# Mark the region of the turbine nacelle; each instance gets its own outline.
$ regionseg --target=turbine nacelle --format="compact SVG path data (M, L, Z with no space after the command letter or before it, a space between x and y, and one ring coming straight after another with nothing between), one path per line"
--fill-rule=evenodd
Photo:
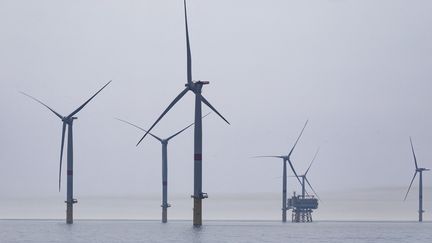
M427 171L431 170L430 169L424 168L419 168L415 170L418 172Z
M193 83L198 84L206 85L210 83L211 82L203 80L199 80L197 81L193 81Z
M63 116L62 121L68 124L72 123L73 121L74 120L79 118L76 117L64 117Z
M189 82L184 85L189 88L189 90L193 91L194 92L201 92L202 86L205 85L209 84L211 82L207 81L198 80L198 81Z

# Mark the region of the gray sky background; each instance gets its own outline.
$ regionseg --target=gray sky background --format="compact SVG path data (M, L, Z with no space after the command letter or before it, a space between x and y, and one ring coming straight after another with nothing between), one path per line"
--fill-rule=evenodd
M300 173L305 170L317 147L321 147L321 151L310 173L310 180L323 199L336 193L371 188L399 188L400 194L392 194L395 201L400 201L414 171L408 136L412 135L420 166L431 167L432 116L430 112L432 81L432 5L431 1L371 0L353 1L219 0L190 0L188 8L193 61L193 78L212 81L202 93L233 125L228 126L214 114L204 120L204 191L213 194L280 193L282 164L279 160L250 158L256 155L280 155L287 154L306 119L311 120L293 156L295 167ZM161 145L149 136L137 149L135 145L143 133L112 119L117 116L148 128L184 86L186 79L186 57L182 0L152 1L28 1L0 0L0 107L2 115L0 122L0 198L55 197L61 203L66 192L57 193L57 180L61 132L61 121L43 107L17 92L24 91L38 97L63 115L67 115L86 100L111 78L113 83L78 114L79 119L74 123L75 197L99 195L110 196L132 196L159 195L161 188ZM169 142L169 193L190 196L193 188L193 133L192 129ZM162 121L154 131L158 136L169 136L193 121L193 95L188 94ZM432 173L425 173L426 196L432 193L430 186ZM289 191L299 189L294 180L289 180ZM418 190L413 190L410 198L414 201ZM429 202L425 207L432 210Z

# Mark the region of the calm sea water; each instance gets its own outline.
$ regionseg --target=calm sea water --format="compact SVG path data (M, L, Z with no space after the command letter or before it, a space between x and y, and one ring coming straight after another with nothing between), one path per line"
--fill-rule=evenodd
M204 226L197 228L192 227L190 221L173 221L163 225L157 221L76 221L74 225L66 225L63 221L49 220L0 220L0 243L27 242L47 243L56 242L76 243L74 242L99 243L124 242L124 243L139 242L276 242L397 242L432 242L432 222L421 223L413 222L316 222L305 224L282 223L274 221L206 221Z

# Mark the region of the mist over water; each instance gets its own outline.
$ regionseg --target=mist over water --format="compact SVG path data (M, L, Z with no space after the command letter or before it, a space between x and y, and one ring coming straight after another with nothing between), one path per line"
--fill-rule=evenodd
M323 192L319 195L321 199L318 209L314 211L313 216L314 220L360 220L365 221L382 220L386 221L390 220L417 221L418 191L415 186L406 201L404 203L403 198L406 188L387 188L359 189L352 191ZM78 203L74 208L75 218L80 219L123 219L146 220L159 220L161 216L161 202L160 195L155 194L137 195L129 195L81 196L77 195ZM210 193L210 198L203 201L203 220L274 220L279 221L281 217L281 195L277 193L250 193L236 194ZM5 197L0 197L0 219L63 219L65 210L63 194L56 197L11 198ZM168 218L174 220L192 220L192 201L187 194L175 194L169 197L169 203L173 204L168 210ZM432 220L432 187L425 187L424 206L425 210L424 217L426 221ZM291 210L287 214L291 216Z

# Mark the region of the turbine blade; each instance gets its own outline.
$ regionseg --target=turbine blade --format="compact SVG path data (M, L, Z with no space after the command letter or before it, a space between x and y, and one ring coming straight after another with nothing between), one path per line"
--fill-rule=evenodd
M312 186L306 176L305 179L305 180L313 192L315 196L316 196L319 201L320 199L318 195L315 190L314 190Z
M169 140L175 137L181 133L186 130L193 125L195 124L193 123L189 125L176 133L166 139Z
M309 166L304 175L306 176L311 167L315 160L320 149L318 148Z
M72 117L87 105L94 97L98 94L108 85L113 81L110 81L106 84L99 90L89 99L83 104L74 111L69 115L68 114L68 118L71 118Z
M407 192L404 198L404 202L405 201L407 197L412 185L415 178L417 174L417 172L416 170L412 179Z
M20 91L20 93L32 99L41 104L47 108L57 116L61 119L63 119L63 117L58 113L47 105L43 103L43 102L36 98L25 93Z
M130 125L141 130L145 132L146 132L148 131L139 126L125 120L123 120L119 118L114 118L120 121ZM160 141L162 141L162 139L151 133L149 133L151 136Z
M412 151L414 160L416 169L418 169L418 166L416 156L414 150L412 140L410 136L410 139L411 147Z
M165 110L148 130L144 135L139 141L136 145L137 147L141 142L146 136L155 126L163 117L182 97L189 91L189 87L186 87L169 105Z
M192 66L191 53L189 36L188 27L187 15L187 11L186 0L184 0L184 4L185 22L186 37L187 51L187 80L188 84L191 84L192 82Z
M293 178L297 177L295 175L293 176L289 176L287 177ZM306 175L299 175L298 177L302 178L303 177ZM309 194L305 188L305 191L306 195L310 195ZM303 184L302 182L301 185Z
M66 128L66 124L67 123L63 122L62 132L61 147L60 156L59 173L59 193L61 189L61 180L62 164L62 157L64 148L65 134Z
M230 125L230 124L215 108L204 98L206 97L201 96L202 102L205 104L217 114L227 123Z
M190 127L196 123L191 123L191 124L184 128L178 132L171 136L166 139L168 141L180 134L184 131L188 129ZM212 112L210 112L208 113L201 118L204 118L210 114Z
M295 176L299 182L301 186L302 184L302 183L299 177L292 164L289 158L287 160L292 170L295 175Z
M288 155L288 157L290 157L296 146L303 133L306 126L308 122L308 119L305 123L303 128L302 128L301 132L298 137L294 145Z

